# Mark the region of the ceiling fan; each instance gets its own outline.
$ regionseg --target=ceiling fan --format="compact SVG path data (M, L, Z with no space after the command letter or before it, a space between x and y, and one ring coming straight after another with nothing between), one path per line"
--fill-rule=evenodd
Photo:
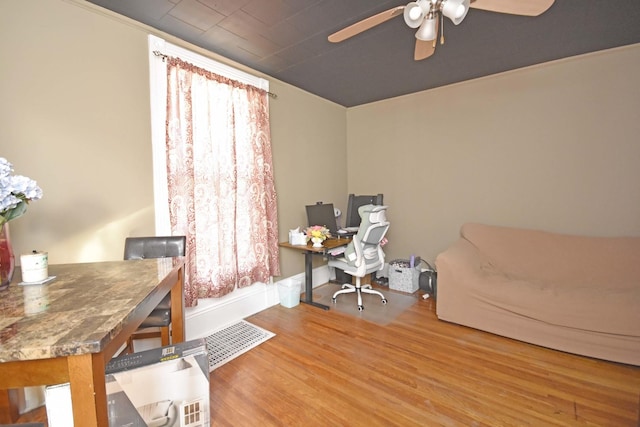
M404 6L398 6L359 21L329 36L328 41L335 43L340 42L368 30L397 16L403 15L406 24L411 28L417 28L414 60L420 60L430 57L435 51L436 41L440 32L440 43L444 44L443 26L445 17L449 18L455 25L460 24L465 18L470 7L493 12L530 16L538 16L550 8L556 0L416 0Z

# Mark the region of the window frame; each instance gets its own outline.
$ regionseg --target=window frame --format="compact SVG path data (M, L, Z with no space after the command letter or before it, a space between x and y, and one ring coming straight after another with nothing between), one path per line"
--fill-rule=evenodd
M242 82L269 91L269 81L263 78L258 77L176 45L154 35L148 35L148 51L150 82L150 102L154 197L155 229L156 235L171 235L168 200L166 165L166 102L167 88L166 65L162 55L177 57L192 64L227 78Z

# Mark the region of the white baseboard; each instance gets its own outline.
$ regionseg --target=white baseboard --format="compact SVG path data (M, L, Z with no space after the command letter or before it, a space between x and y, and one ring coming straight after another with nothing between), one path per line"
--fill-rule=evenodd
M222 298L200 300L197 306L187 309L185 317L186 331L186 340L203 338L228 325L237 322L272 306L279 304L278 283L282 281L295 281L301 283L301 292L304 292L304 272L294 276L283 278L269 285L262 283L257 283L247 288L238 290ZM322 266L313 270L313 279L314 287L327 283L330 278L329 266Z
M186 310L185 317L186 339L188 340L205 337L222 327L240 320L277 303L277 292L274 292L275 286L262 283L257 283L247 288L237 290L232 293L221 298L213 299L200 299L197 306Z
M20 393L19 398L19 413L22 414L29 412L39 407L44 405L45 401L45 386L34 386L32 387L26 387L23 389L23 393Z

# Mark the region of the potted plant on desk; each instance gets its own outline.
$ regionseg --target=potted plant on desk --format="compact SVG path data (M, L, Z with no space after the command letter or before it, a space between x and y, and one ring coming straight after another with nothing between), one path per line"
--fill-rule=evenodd
M313 243L313 247L322 247L324 241L331 236L330 232L325 226L315 225L307 228L305 231L308 241L309 239Z

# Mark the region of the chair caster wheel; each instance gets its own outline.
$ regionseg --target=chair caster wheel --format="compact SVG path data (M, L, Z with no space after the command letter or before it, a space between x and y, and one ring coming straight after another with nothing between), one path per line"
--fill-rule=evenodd
M387 299L383 299L381 300L383 304L387 304L388 300L387 302Z
M364 310L364 306L360 305L359 304L358 309L359 311L363 311Z

